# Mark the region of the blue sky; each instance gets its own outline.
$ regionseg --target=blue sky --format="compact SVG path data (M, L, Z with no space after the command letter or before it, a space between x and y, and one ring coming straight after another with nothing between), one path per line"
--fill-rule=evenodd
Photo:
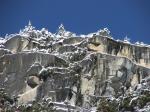
M38 29L44 27L50 30L48 31L55 32L59 24L63 23L66 29L79 34L85 34L93 32L106 27L110 30L113 37L117 39L123 39L127 35L133 42L138 41L142 41L150 45L150 0L0 0L0 35L3 36L8 33L9 34L19 32L20 29L27 25L28 21L31 20L33 25Z

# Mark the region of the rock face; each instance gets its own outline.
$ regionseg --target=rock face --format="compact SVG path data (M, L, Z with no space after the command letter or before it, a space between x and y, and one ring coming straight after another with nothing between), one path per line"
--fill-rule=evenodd
M85 109L90 109L97 106L98 102L101 97L108 97L112 96L116 97L121 94L125 94L127 92L131 93L142 80L143 79L150 76L150 45L139 45L131 44L126 41L117 41L112 38L109 33L108 29L101 30L96 33L85 35L77 36L70 32L66 31L62 25L58 29L58 33L53 34L44 29L40 31L35 29L30 23L27 27L18 34L14 35L7 39L5 39L5 42L1 43L0 54L0 87L6 89L7 93L11 96L19 96L18 102L19 104L26 103L33 101L33 100L40 101L44 98L50 97L53 102L64 102L66 101L72 105L78 107ZM123 92L122 87L126 88Z

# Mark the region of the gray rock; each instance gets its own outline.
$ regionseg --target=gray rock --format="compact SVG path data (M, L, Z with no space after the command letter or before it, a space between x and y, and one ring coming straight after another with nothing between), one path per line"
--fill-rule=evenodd
M59 34L52 34L46 30L43 29L41 32L37 31L30 26L23 32L27 35L18 34L7 40L4 44L5 49L3 48L0 49L0 87L5 88L10 96L14 95L18 95L22 96L20 102L27 103L34 99L40 102L44 97L49 97L55 102L68 102L68 104L74 105L81 111L85 106L85 111L92 108L97 106L99 100L104 97L112 97L124 96L131 93L136 89L141 92L141 88L139 85L145 78L145 88L149 88L150 64L150 47L146 46L140 46L128 43L121 41L117 41L111 38L107 29L105 29L91 36L86 34L85 37L72 37L73 35L67 37ZM68 108L65 104L55 104L59 107ZM75 109L76 108L68 107L71 109ZM78 108L82 108L81 110Z

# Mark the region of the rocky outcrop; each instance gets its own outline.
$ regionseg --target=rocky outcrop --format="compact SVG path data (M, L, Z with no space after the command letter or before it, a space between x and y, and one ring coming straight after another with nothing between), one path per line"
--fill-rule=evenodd
M118 42L112 39L101 36L96 36L94 37L93 37L89 39L90 41L88 47L91 49L102 52L109 54L115 55L118 56L123 56L128 58L135 62L140 64L144 66L150 67L149 62L150 64L149 60L150 62L150 56L149 51L150 53L150 48L145 46L131 45L133 44L126 43L119 41L121 42Z
M69 32L65 31L64 27L59 29L61 32L53 34L43 29L40 31L35 29L30 24L20 33L6 40L3 44L3 48L0 49L0 87L5 88L10 96L19 96L18 100L18 104L28 103L35 101L41 102L43 98L49 97L52 102L66 102L74 107L70 107L70 109L75 109L80 111L85 109L86 111L93 108L97 106L99 100L104 97L119 97L120 95L124 95L128 93L132 93L137 87L137 85L141 83L143 79L150 76L150 47L147 45L135 45L128 42L114 40L110 35L108 29L105 29L93 34L78 36L74 35ZM62 107L66 108L66 104L61 104Z

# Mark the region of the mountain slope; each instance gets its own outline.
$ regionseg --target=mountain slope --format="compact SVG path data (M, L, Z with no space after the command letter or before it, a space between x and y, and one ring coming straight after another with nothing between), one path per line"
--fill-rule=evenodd
M17 34L10 35L4 39L1 39L0 44L0 76L1 88L5 88L5 90L11 98L14 97L18 97L15 105L28 104L32 102L32 106L34 101L39 102L43 102L44 99L50 99L51 103L56 107L56 111L68 111L68 109L72 110L85 111L91 111L98 107L98 111L103 111L104 107L102 106L103 100L107 103L109 103L102 98L108 99L112 99L112 98L123 101L120 97L126 97L130 94L138 93L141 98L141 93L143 89L144 91L150 88L150 80L148 80L150 76L150 45L146 45L142 43L131 44L127 38L123 41L113 39L110 35L109 30L105 28L97 32L86 35L77 35L71 32L65 30L63 25L60 25L58 31L54 34L43 28L42 30L37 30L30 24L27 26ZM124 106L120 107L116 107L117 111L129 110L121 103L119 104ZM145 105L140 106L137 108L143 108L148 104L149 100L148 100ZM145 84L145 89L142 88L141 84ZM131 108L135 111L137 109ZM148 91L147 90L149 96L149 89Z

